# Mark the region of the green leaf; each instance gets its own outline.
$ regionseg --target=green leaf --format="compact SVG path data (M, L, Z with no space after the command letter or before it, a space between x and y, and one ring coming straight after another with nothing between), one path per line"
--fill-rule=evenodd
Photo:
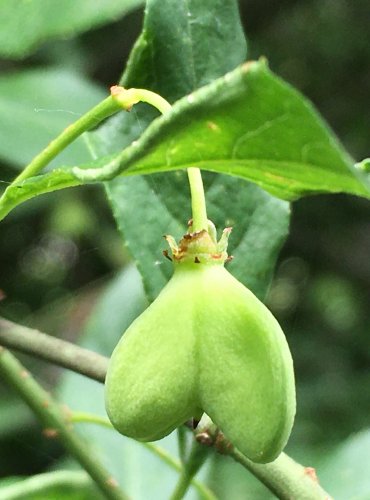
M186 2L174 2L170 0L147 0L143 31L133 51L129 64L120 82L127 87L140 85L160 93L171 102L208 83L234 68L246 59L246 43L239 15L237 0L190 0Z
M367 188L353 173L352 161L308 102L297 92L270 72L262 60L246 64L176 103L171 111L154 121L136 142L114 158L110 157L106 170L94 168L80 169L79 178L85 182L104 179L122 170L122 175L145 174L186 168L190 165L205 169L234 175L249 179L282 198L295 199L304 195L326 192L344 192L370 197ZM99 165L105 160L100 158Z
M255 182L273 194L285 199L295 199L304 195L327 192L344 192L365 196L370 196L365 187L352 173L352 161L311 105L295 90L272 73L263 61L248 63L176 103L171 111L154 121L136 142L117 157L116 162L120 169L107 169L110 175L120 170L123 175L144 174L185 168L190 165L208 170L235 175ZM87 180L90 176L88 171L86 177L82 173L81 178Z
M27 479L12 478L11 484L8 480L3 486L0 482L0 498L8 500L44 500L48 498L56 500L88 500L92 498L97 499L102 498L89 476L84 471L57 471L36 475Z
M0 440L4 439L7 436L18 433L22 427L24 429L32 425L33 419L33 415L29 408L24 405L24 403L17 398L7 393L3 394L3 392L1 393L0 408Z
M110 356L116 344L123 333L131 323L148 305L148 303L143 292L142 284L138 273L134 267L128 267L121 271L108 285L102 294L86 326L83 341L83 345L88 348L96 351L103 355ZM105 335L100 334L104 331Z
M57 68L46 68L6 74L0 77L0 114L2 118L0 125L0 159L18 168L22 168L42 149L66 127L99 101L105 97L105 93L96 85L69 70ZM58 157L58 161L73 164L79 163L89 160L89 155L83 140L79 139Z
M31 53L41 43L48 39L58 37L69 37L116 20L142 4L144 0L93 0L61 0L54 2L47 0L35 0L16 2L12 0L2 0L0 7L1 26L0 31L0 56L14 58L21 58Z
M303 195L325 192L344 192L368 196L367 188L351 173L352 162L345 152L309 103L293 89L271 73L263 61L250 63L241 67L177 102L170 112L154 121L135 144L116 156L116 165L108 168L107 175L115 172L119 163L123 176L187 168L188 165L235 175L252 180L282 198L293 199ZM88 180L90 173L88 169L80 178ZM93 171L92 180L100 177Z
M336 500L368 500L370 497L370 478L369 474L370 452L370 430L365 430L351 437L337 448L318 470L319 479L323 487L329 491Z
M36 196L57 190L80 185L81 184L73 175L70 169L55 169L49 173L30 178L8 187L5 193L0 200L0 221L12 210L17 206L25 201L29 200Z

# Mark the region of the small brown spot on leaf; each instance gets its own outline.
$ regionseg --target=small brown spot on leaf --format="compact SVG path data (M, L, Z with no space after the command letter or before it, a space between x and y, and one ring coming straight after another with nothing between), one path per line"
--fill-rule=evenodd
M53 439L57 437L58 437L58 430L53 428L46 428L43 430L43 434L46 438L51 439Z
M207 127L211 130L215 132L219 132L220 131L220 127L214 122L210 121L207 122Z

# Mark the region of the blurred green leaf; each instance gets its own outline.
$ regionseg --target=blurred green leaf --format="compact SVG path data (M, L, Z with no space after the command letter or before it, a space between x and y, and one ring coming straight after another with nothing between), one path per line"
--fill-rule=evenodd
M0 200L0 221L12 210L23 202L31 199L39 195L69 187L73 187L82 184L77 182L70 170L57 168L48 173L24 180L20 183L13 184L7 187ZM6 186L8 182L4 182Z
M0 440L11 434L17 432L22 428L24 429L31 425L34 417L31 411L20 399L9 394L2 394L2 398L0 400Z
M115 346L123 333L131 323L148 305L147 299L144 294L140 276L134 267L128 267L121 271L109 284L97 303L86 327L83 339L83 345L104 355L110 356Z
M343 443L326 459L324 463L318 470L319 479L323 487L329 491L336 500L368 500L370 497L370 476L369 472L370 454L370 430L366 430L351 437Z
M97 500L102 498L89 476L84 471L57 471L36 475L30 478L21 479L17 478L6 479L4 483L0 481L0 499L9 500L43 500L47 499L60 500L91 500L92 498Z
M114 21L142 4L144 0L93 0L60 0L56 2L45 0L32 0L17 2L10 0L2 0L0 7L0 17L1 21L0 34L0 56L14 58L21 58L29 54L36 49L39 44L48 39L58 37L70 37L76 34Z
M67 126L105 97L104 92L95 84L69 70L57 68L45 68L5 74L0 77L0 114L2 118L0 125L0 158L4 161L17 168L23 168L41 150ZM74 164L80 162L86 161L89 157L86 146L81 138L60 155L58 161Z

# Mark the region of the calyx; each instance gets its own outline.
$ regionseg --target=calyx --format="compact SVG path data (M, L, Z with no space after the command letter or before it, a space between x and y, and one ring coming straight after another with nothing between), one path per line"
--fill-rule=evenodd
M208 229L192 232L192 221L189 221L189 230L181 239L178 245L172 236L166 234L165 238L168 243L171 250L172 259L175 264L187 263L204 264L223 264L232 259L232 256L228 256L227 250L228 244L228 239L232 229L231 227L224 228L221 237L217 242L217 235L215 225L210 221L208 221ZM164 251L164 256L169 257L168 252Z

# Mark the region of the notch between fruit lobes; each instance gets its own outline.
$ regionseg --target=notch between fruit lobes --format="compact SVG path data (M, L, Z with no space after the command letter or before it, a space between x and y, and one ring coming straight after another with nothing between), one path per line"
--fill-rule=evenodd
M217 236L214 224L208 220L208 230L204 230L192 232L191 220L189 226L189 231L181 239L178 245L172 236L168 235L164 236L171 250L173 263L217 264L223 264L232 258L227 252L228 240L232 227L225 228L219 241L217 241ZM168 252L166 250L163 255L168 256Z

